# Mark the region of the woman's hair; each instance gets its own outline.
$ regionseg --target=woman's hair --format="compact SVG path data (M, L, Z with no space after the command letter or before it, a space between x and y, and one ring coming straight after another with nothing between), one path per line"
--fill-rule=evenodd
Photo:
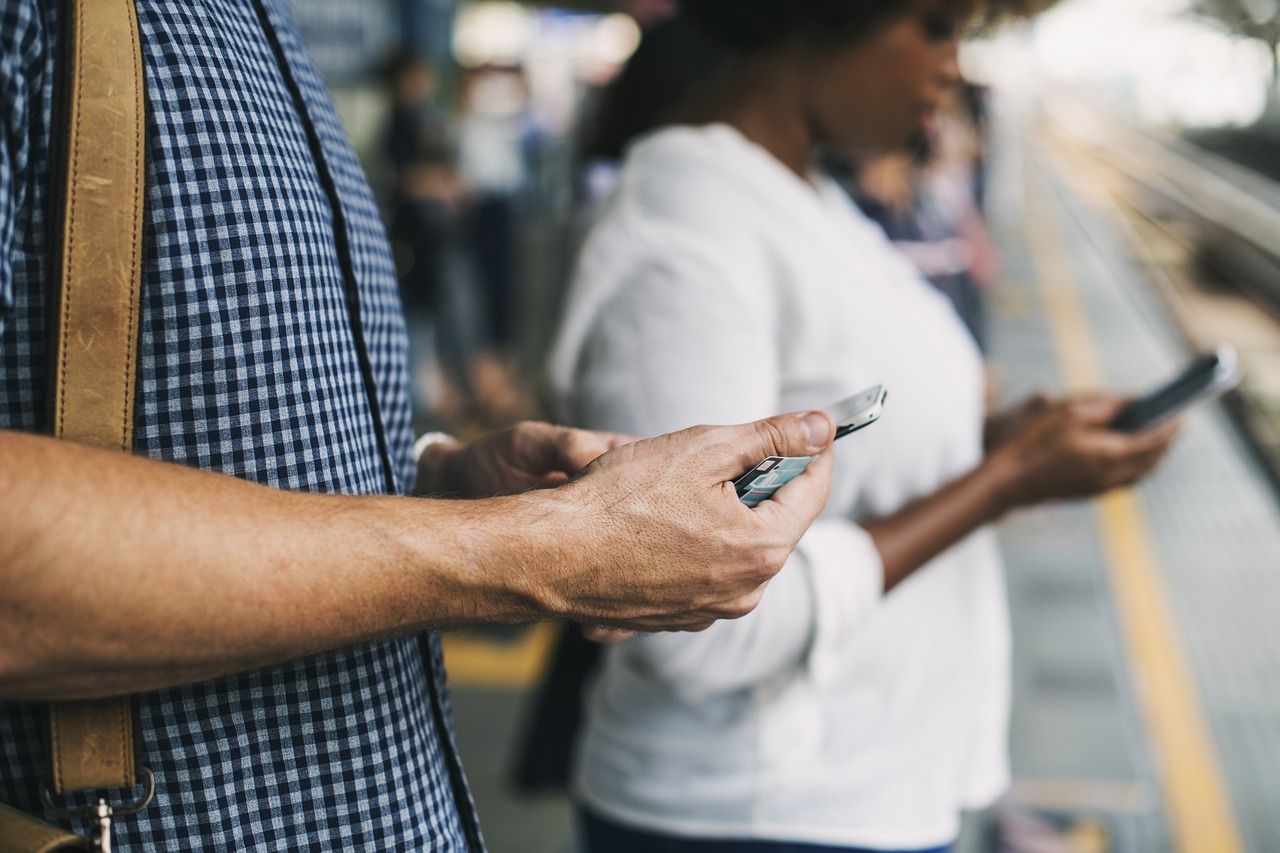
M597 113L584 136L582 152L585 157L620 160L628 143L641 134L658 126L671 116L691 90L711 76L719 59L719 51L680 17L672 17L658 24L645 34L636 50L614 80L602 94Z
M898 0L680 0L680 14L710 39L733 53L752 53L796 40L823 42L854 40L872 29L875 25L895 12L906 10L912 4Z
M679 0L680 14L710 40L733 54L754 53L796 41L817 45L847 43L858 39L898 16L920 9L931 9L943 16L953 16L957 24L992 24L1002 19L1027 15L1048 4L1050 0L936 0L930 4L925 0Z

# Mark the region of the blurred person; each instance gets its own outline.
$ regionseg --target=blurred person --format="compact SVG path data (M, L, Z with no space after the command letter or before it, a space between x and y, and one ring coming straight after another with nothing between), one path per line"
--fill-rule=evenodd
M982 289L988 282L980 283L975 271L976 266L986 275L985 260L978 257L978 251L994 253L986 241L979 250L972 240L962 237L955 219L928 177L937 146L923 135L911 151L895 151L861 159L855 163L842 181L864 214L883 228L886 235L932 285L945 295L983 353L988 351L986 315Z
M1106 428L1123 401L1109 396L1030 400L1002 414L985 413L981 355L953 309L814 162L824 148L862 156L896 149L927 123L944 90L958 80L956 39L977 4L960 0L892 0L863 4L813 0L683 0L682 12L728 53L724 62L682 111L682 122L632 144L618 186L584 246L549 370L563 416L580 425L650 434L689 420L737 420L797 406L831 403L879 382L890 390L883 419L838 447L831 499L752 614L694 635L640 635L610 648L590 697L573 787L590 853L948 850L957 836L960 810L989 804L1007 785L1008 621L998 549L988 524L1016 507L1093 494L1137 480L1163 458L1175 427L1129 436Z
M987 229L984 209L987 144L985 125L985 109L981 87L964 82L944 90L937 113L927 129L933 150L925 162L924 179L926 190L946 217L954 224L957 234L970 248L969 274L980 288L990 288L996 284L1000 275L1000 261Z
M976 144L976 155L973 162L972 177L972 192L974 203L977 209L985 214L986 210L986 187L988 172L988 157L991 143L990 132L990 105L991 91L988 85L966 80L962 83L957 100L960 107L960 112L971 130Z
M59 279L47 239L49 211L56 209L53 81L65 25L61 4L18 0L0 6L0 83L7 109L0 131L0 599L0 803L40 816L49 701L133 695L139 762L155 773L155 799L147 809L112 819L117 849L397 849L483 852L484 846L454 740L437 627L553 618L647 629L694 629L747 612L827 495L832 424L821 412L800 413L742 427L705 427L620 447L624 437L528 423L464 444L428 434L414 448L406 379L406 342L388 241L370 192L318 72L308 57L287 3L270 0L210 0L201 4L137 1L146 128L142 279L132 453L109 452L51 438L46 366L55 341L46 319ZM745 510L725 482L768 453L824 455L763 512ZM61 804L84 808L98 799L84 792ZM67 829L85 830L85 820L57 819Z
M961 98L964 86L949 86L943 93L937 113L904 149L861 158L851 164L839 158L828 158L832 174L850 191L862 212L882 227L891 241L941 293L945 294L985 355L989 345L984 291L998 283L1000 264L998 254L988 235L984 216L979 205L983 142Z
M527 93L520 69L485 67L467 72L458 122L460 175L468 190L476 255L487 297L488 322L492 344L501 349L508 348L512 342L516 291L516 198L527 180L523 144L527 118Z
M411 374L415 422L431 426L450 426L465 422L474 408L473 366L486 341L478 295L480 280L470 248L463 214L467 191L458 167L457 132L453 118L438 102L438 71L428 59L406 52L391 59L385 75L393 100L384 142L392 173L389 230L396 257L401 293L410 332Z
M520 253L518 195L527 181L523 142L526 130L528 93L521 70L512 68L484 67L467 72L458 122L459 172L467 191L467 232L476 271L487 346L477 354L471 371L476 397L490 416L500 421L517 419L523 406L509 362L516 342L520 292L519 279Z

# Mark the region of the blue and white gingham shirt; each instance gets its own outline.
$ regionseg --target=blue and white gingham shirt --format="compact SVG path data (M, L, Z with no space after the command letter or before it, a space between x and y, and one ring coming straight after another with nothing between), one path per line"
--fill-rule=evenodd
M353 494L411 491L413 475L404 332L388 245L373 200L321 81L281 0L139 0L148 132L144 287L135 452L284 489ZM214 681L139 696L141 759L157 776L157 801L144 812L115 822L117 850L480 850L482 845L453 742L438 641L433 637L363 645ZM56 0L0 1L0 428L41 431L45 422L46 299L51 277L47 239ZM0 800L39 816L38 781L44 760L43 705L0 702Z

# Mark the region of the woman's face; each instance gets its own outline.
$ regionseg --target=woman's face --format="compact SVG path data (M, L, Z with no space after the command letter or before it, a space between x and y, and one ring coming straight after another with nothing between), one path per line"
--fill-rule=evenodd
M909 13L891 20L853 45L818 51L809 56L805 77L808 120L817 142L852 154L896 149L922 129L936 107L944 89L958 82L957 39L961 19L954 4L943 0L927 0L913 5Z

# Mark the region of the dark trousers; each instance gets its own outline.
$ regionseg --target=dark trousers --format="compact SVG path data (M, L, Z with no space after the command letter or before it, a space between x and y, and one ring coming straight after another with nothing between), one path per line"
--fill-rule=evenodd
M949 853L951 845L918 850L896 850L892 851L794 842L747 839L697 839L658 835L624 827L580 810L579 819L582 826L586 853Z

